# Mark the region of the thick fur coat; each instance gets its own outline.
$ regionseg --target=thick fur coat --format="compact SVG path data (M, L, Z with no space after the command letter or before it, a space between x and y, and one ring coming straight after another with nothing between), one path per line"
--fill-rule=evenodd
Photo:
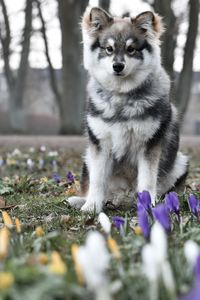
M82 23L84 54L84 65L89 75L88 91L89 99L87 104L86 125L88 140L88 145L85 156L81 183L82 193L81 197L72 197L68 200L72 205L79 207L84 211L101 211L106 200L111 199L123 191L130 189L134 192L149 191L154 206L157 197L164 194L175 186L177 182L187 174L187 157L178 151L179 147L179 123L176 109L169 99L170 89L170 80L161 64L159 39L163 29L161 18L151 12L144 12L133 19L113 17L100 8L88 8L84 14Z

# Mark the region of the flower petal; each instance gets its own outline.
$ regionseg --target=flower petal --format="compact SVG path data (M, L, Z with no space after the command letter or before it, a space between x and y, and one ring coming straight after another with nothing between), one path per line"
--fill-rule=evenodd
M139 203L148 211L151 210L151 197L148 191L144 191L142 192L138 192L137 195L138 199L137 197Z
M152 212L155 220L159 222L163 227L165 230L169 231L171 227L169 215L166 207L164 204L159 204L154 208L152 208Z
M150 227L148 218L148 214L145 208L139 203L138 202L137 208L138 222L140 227L141 227L143 234L146 239L148 239L148 238L150 234Z
M111 230L111 223L108 217L105 213L101 212L99 215L98 219L103 229L106 233L106 234L110 234Z

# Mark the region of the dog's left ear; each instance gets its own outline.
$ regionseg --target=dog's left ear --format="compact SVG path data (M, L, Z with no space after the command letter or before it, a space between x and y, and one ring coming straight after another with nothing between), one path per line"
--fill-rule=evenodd
M107 27L112 24L113 20L113 17L108 13L104 10L98 7L88 7L83 15L82 28L87 30L92 35L97 34Z
M164 31L164 27L162 22L162 18L158 15L150 11L147 11L140 14L133 19L132 18L132 23L136 25L136 26L142 33L147 34L151 31L152 33L152 31L156 34L158 38L161 36Z
M103 29L109 25L113 20L113 18L104 10L98 7L95 7L91 9L90 16L91 26L94 26L96 30L100 30Z

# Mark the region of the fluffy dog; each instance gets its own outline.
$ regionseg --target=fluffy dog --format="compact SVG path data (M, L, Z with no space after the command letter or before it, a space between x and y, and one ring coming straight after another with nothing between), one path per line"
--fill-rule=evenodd
M187 174L187 157L178 151L179 145L179 123L176 109L169 99L170 89L170 80L161 64L159 39L163 30L161 18L157 15L149 11L140 14L134 18L124 18L114 17L98 7L87 9L83 17L82 25L84 52L84 65L89 74L88 93L89 97L87 107L86 124L88 139L88 145L85 156L81 184L82 193L81 197L72 197L68 199L70 203L84 211L93 211L100 212L106 199L122 190L131 189L135 192L146 190L150 193L153 206L158 195L162 195L173 188Z

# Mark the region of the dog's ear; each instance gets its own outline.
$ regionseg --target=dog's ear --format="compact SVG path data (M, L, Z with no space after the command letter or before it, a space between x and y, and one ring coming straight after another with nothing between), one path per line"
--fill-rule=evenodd
M140 14L133 19L132 18L132 23L136 25L136 26L142 33L147 34L149 33L147 32L152 32L156 34L158 38L159 38L164 31L164 27L162 22L162 18L158 15L150 11L147 11Z
M90 14L90 18L91 26L93 26L96 30L100 30L103 29L109 25L113 20L113 18L104 10L100 8L96 7L94 7L93 9L92 7Z
M88 8L85 13L83 17L83 27L86 29L91 30L91 32L98 32L102 30L108 26L113 22L113 19L111 15L109 14L104 10L98 7L94 7L92 8Z

